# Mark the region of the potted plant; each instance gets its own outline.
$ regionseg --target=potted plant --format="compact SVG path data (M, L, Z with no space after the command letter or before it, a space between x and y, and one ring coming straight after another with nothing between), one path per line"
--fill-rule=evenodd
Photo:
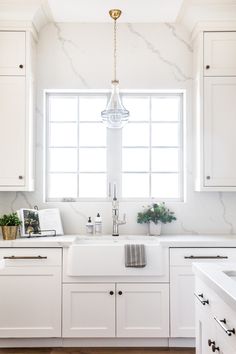
M151 235L160 235L161 231L161 225L163 224L170 223L176 219L175 215L174 217L174 212L170 211L166 206L164 202L160 203L153 203L153 204L146 207L145 206L143 211L138 213L137 218L137 222L141 224L148 224L148 234Z
M12 213L7 215L5 214L1 217L0 218L0 224L2 231L3 239L6 240L11 240L16 239L18 230L20 225L21 225L21 222L16 212L14 212Z

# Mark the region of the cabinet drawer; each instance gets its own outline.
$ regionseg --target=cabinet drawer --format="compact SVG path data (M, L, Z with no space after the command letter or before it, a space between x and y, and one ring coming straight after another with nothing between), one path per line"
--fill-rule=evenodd
M0 251L0 260L5 258L5 267L3 270L14 268L19 268L19 270L25 267L31 266L36 267L59 266L61 265L61 249L34 248L2 248Z
M194 262L223 262L232 261L230 262L236 261L236 248L180 248L176 249L170 249L170 266L183 266L190 265Z

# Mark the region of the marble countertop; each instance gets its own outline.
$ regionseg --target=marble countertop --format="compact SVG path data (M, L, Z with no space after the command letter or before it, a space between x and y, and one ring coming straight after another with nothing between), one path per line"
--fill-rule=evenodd
M184 235L170 235L152 236L152 238L159 241L163 247L236 247L236 235ZM5 247L22 247L20 248L29 247L68 247L79 238L86 238L86 235L63 235L65 236L50 237L26 238L18 238L12 241L6 241L0 238L0 248ZM122 235L118 237L130 239L133 237L140 241L148 236L142 235ZM107 234L102 236L95 236L97 239L101 237L101 239L109 236ZM91 238L94 236L89 236Z
M236 263L206 263L194 263L193 266L194 273L204 281L211 289L215 291L220 298L226 303L236 312Z

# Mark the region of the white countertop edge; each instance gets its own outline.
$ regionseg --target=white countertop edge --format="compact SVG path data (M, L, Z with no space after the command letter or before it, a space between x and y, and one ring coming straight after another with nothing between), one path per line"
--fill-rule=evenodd
M213 248L224 247L236 247L236 235L203 235L189 235L181 234L175 235L174 234L170 235L152 236L150 237L158 240L163 247L209 247ZM23 238L18 238L12 241L6 241L0 238L0 248L19 247L69 247L76 239L78 237L84 238L89 237L86 235L80 235L67 235L52 237ZM121 237L127 236L132 238L133 236L142 238L147 236L143 235L121 235ZM112 235L105 235L97 236L96 234L95 238L103 238ZM114 239L119 238L119 237L114 237ZM94 236L89 236L90 238Z
M193 263L193 269L194 273L214 291L216 292L219 297L235 311L236 311L236 281L232 279L223 272L225 271L232 271L236 272L236 263L222 263L218 264L212 263L211 264L207 263Z

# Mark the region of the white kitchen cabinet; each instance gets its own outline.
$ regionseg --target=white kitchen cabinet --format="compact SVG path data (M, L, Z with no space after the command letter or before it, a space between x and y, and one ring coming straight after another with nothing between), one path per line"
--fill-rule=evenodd
M115 284L93 283L79 284L63 284L63 337L71 338L76 337L155 337L169 337L169 299L168 292L169 288L168 284L141 284L136 283L132 284L122 283Z
M0 129L1 133L0 146L0 157L2 164L0 171L0 191L32 191L34 188L34 80L34 66L35 42L33 37L29 31L0 31Z
M205 32L199 34L194 43L194 101L196 141L196 191L236 191L235 136L234 134L236 126L235 118L236 110L235 106L236 96L236 32Z
M99 283L97 284L63 284L63 337L115 337L115 284L105 284Z
M170 337L195 337L195 320L194 297L194 275L192 269L192 262L231 262L236 261L236 253L234 248L231 249L227 248L178 248L170 250Z
M0 171L0 186L24 186L25 184L26 173L25 168L25 150L26 146L23 142L27 140L26 133L26 106L25 108L26 88L25 77L15 76L0 76L0 112L1 110L0 119L1 132L0 147L0 161L2 161L2 165Z
M201 281L199 277L196 277L195 286L196 294L195 298L196 318L196 354L209 354L213 352L221 354L235 354L236 350L235 323L236 325L235 316L235 312L211 289L203 282ZM232 330L233 329L234 333L227 333L227 330ZM208 303L203 303L205 299Z
M171 337L195 337L194 302L193 294L194 284L194 278L191 266L185 266L181 267L172 267L170 275L170 303L171 325Z
M212 345L214 345L216 336L214 322L213 324L209 317L209 312L207 312L206 307L203 306L199 301L195 299L196 305L195 304L196 312L196 342L197 354L212 354Z
M236 107L235 103L236 99L236 77L209 77L204 79L205 94L204 115L204 152L205 186L211 187L222 186L228 187L232 186L236 186L236 165L235 161L236 141L235 137L236 127Z
M0 75L15 76L17 75L24 76L26 72L25 70L26 62L26 31L0 31L0 46L1 50L0 61Z
M204 76L236 76L236 32L232 31L233 32L204 32Z
M117 309L117 336L120 337L169 337L169 288L168 284L126 284L117 284L117 303L116 301Z
M42 249L20 248L14 249L9 248L0 250L0 259L5 258L5 268L0 270L0 338L24 338L47 337L61 337L61 249Z

